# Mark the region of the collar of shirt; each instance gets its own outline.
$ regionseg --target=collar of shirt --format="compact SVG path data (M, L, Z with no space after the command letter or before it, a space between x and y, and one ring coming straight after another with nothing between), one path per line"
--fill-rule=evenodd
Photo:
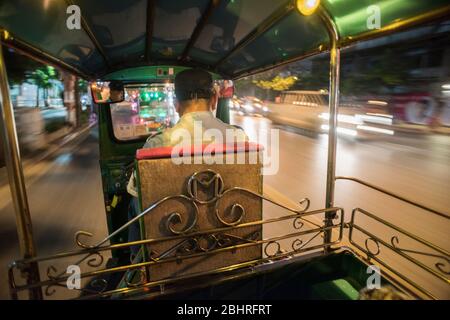
M210 118L214 118L214 116L212 112L210 111L197 111L193 112L190 112L183 115L180 119L180 121L193 118L195 119Z

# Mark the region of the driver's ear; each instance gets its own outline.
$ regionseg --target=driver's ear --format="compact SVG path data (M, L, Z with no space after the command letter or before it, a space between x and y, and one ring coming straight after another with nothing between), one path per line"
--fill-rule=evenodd
M176 100L175 103L175 109L177 113L181 116L180 110L181 108L180 109L180 104L178 100Z

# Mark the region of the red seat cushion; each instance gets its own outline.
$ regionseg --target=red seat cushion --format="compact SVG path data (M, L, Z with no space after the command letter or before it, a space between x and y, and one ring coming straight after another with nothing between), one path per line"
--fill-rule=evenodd
M263 146L259 144L251 142L241 142L243 143L227 144L213 144L197 145L193 145L187 148L179 147L164 147L154 148L138 149L136 153L136 160L171 158L173 149L176 148L179 150L178 157L189 156L194 156L203 155L206 148L206 155L214 155L219 153L223 154L254 151L259 151L263 150Z

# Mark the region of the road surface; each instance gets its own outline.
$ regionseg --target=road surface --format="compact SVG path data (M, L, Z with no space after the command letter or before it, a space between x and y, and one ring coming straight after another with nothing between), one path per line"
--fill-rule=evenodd
M93 243L107 234L98 161L99 156L95 129L81 144L64 147L51 158L27 169L27 183L38 253L43 254L71 249L75 249L73 234L79 230L88 230L96 234ZM398 138L388 141L355 142L340 139L338 148L337 174L358 177L445 212L450 208L450 136L423 136L419 138ZM305 197L311 199L311 209L324 208L327 155L327 136L308 137L282 127L279 133L279 171L274 175L264 176L265 193L281 201L297 206L296 202ZM336 206L344 207L346 222L350 217L352 207L362 207L444 248L450 250L450 237L448 226L441 218L393 200L350 182L341 181L336 184ZM17 245L14 216L7 188L0 187L0 240L2 244L0 254L0 298L7 298L6 279L6 264L19 256ZM264 118L233 115L233 122L243 127L251 139L255 140L260 130L268 132L272 129L279 129ZM436 291L439 297L450 298L449 288L419 275L419 280L423 280ZM265 205L264 218L279 216L282 212L277 208ZM264 232L267 237L283 231L285 227L275 227ZM415 274L417 270L406 265L400 260L400 264L406 274ZM378 227L383 236L389 237L398 233ZM400 238L402 247L414 246L417 250L417 244ZM275 148L267 145L271 156L275 160ZM363 225L368 222L368 218L360 218L359 222ZM283 243L288 248L289 243Z
M436 135L408 136L384 138L377 140L361 142L340 138L338 142L336 175L341 176L350 176L359 178L442 212L450 214L450 136ZM279 129L279 159L280 167L276 174L263 177L265 191L277 195L281 191L283 196L294 203L305 197L311 199L311 209L322 209L325 205L327 150L327 134L314 137L298 134L298 130L279 128L264 118L234 116L234 122L245 129L251 140L255 140L259 136L269 136L268 132L272 129ZM349 181L338 181L336 185L335 206L342 207L345 212L345 221L349 221L353 208L360 207L408 231L416 234L448 251L450 250L450 221L446 219L416 208ZM439 297L450 299L449 285L424 272L419 268L413 267L402 258L381 246L381 254L390 266L394 266L417 283L422 283L424 288ZM400 240L397 247L433 253L423 246L403 236L399 233L357 213L355 222L364 228L370 225L370 231L389 244L394 235ZM445 273L450 271L450 261L412 254L436 271L434 264L440 262L444 264ZM364 248L365 238L361 233L354 232L354 240ZM268 210L266 205L264 213L265 217L279 214L273 207ZM270 157L275 155L273 146L277 144L268 144ZM286 225L283 230L279 229L266 235L275 235L286 230ZM372 241L369 246L372 252L377 252L376 247ZM284 244L289 249L289 242ZM349 244L346 239L343 244Z
M64 251L78 249L74 241L74 233L80 230L88 230L95 235L92 240L97 242L107 235L105 211L103 205L101 179L99 167L99 158L97 134L93 128L91 133L87 132L84 136L62 148L50 158L25 168L25 173L31 214L33 222L34 236L37 246L38 255L52 254ZM14 214L8 186L1 180L0 195L0 241L1 245L0 258L0 299L8 299L6 266L12 261L20 257L18 248ZM79 140L83 140L80 144L76 144ZM45 274L46 270L40 270Z

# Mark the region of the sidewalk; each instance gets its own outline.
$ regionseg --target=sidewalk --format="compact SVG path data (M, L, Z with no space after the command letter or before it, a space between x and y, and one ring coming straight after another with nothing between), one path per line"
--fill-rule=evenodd
M36 154L22 157L22 163L26 184L28 185L32 183L34 179L43 174L40 162L48 158L60 149L71 142L74 142L78 138L84 136L89 130L97 124L88 124L78 129L74 130L63 136L49 143L46 149ZM0 168L0 199L6 199L10 197L9 184L6 166ZM0 206L4 205L0 202Z

